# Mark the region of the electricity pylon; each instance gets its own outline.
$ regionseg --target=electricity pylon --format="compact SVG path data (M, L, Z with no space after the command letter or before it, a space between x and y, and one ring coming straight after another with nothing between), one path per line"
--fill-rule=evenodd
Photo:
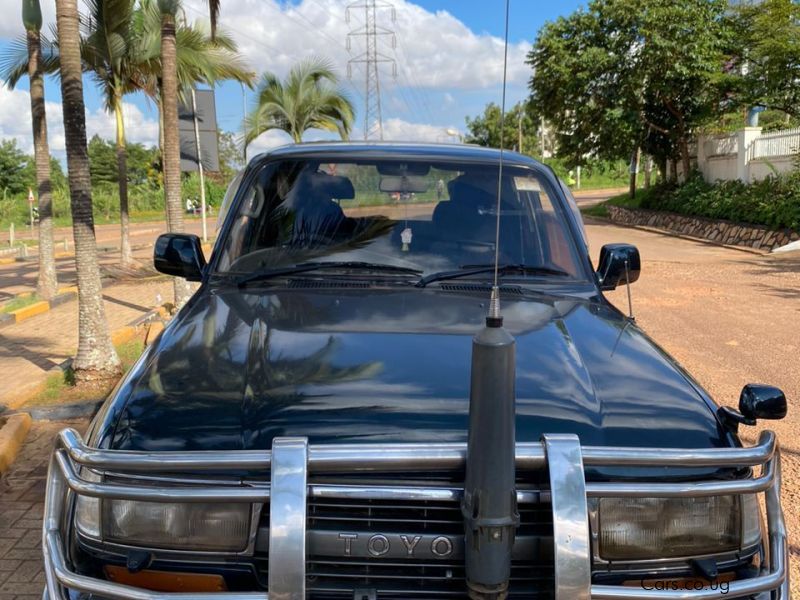
M383 0L361 0L346 6L346 21L349 25L351 18L351 11L364 11L364 26L350 32L347 37L347 50L351 50L353 37L364 38L365 51L348 61L348 77L352 79L354 64L363 64L365 68L365 92L364 139L383 139L383 131L381 101L380 70L381 64L391 64L393 77L397 77L397 65L394 59L380 52L378 43L381 38L389 37L392 49L396 47L396 35L394 31L378 24L379 12L391 11L391 22L396 23L396 11L392 4Z

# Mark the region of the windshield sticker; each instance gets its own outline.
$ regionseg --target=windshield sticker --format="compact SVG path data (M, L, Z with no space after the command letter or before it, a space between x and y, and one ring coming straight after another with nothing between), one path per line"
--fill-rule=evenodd
M541 187L538 179L531 177L515 177L514 180L517 191L537 192L541 192Z

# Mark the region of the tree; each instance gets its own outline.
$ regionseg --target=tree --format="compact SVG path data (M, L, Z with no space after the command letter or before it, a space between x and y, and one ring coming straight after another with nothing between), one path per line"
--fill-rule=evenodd
M723 71L731 41L731 30L726 0L686 0L677 3L670 0L592 0L586 9L544 25L528 58L535 72L531 83L532 101L558 130L560 144L577 163L587 154L609 159L637 156L640 147L651 154L663 165L667 160L680 158L686 173L689 169L689 142L698 130L720 114L732 82Z
M235 134L230 132L220 131L218 137L220 165L220 173L225 181L229 180L240 170L245 166L242 150L237 143Z
M72 365L78 382L107 379L116 376L120 370L120 362L111 340L103 302L93 217L82 80L82 66L80 50L79 17L76 0L56 0L56 11L60 54L62 103L75 249L79 307L79 333L78 350Z
M0 141L0 195L18 195L26 192L30 182L27 173L31 158L18 148L16 140L12 138Z
M39 0L22 0L22 17L26 32L28 55L28 69L36 177L36 185L38 193L39 225L39 269L37 281L37 292L40 297L48 300L54 297L58 292L57 276L54 255L52 209L52 187L44 92L44 72L42 63L40 34L42 23L42 17Z
M179 4L178 0L157 0L161 19L161 50L160 54L161 66L161 104L163 144L162 151L165 197L165 207L168 230L172 232L184 232L183 209L181 199L180 147L178 113L178 85L176 27L176 15ZM191 293L188 282L184 279L176 277L173 279L175 304L180 307L187 301Z
M117 156L114 145L101 138L95 134L90 140L88 144L88 152L90 168L91 182L93 187L103 184L117 184L119 179L119 174Z
M744 74L740 102L749 105L758 105L771 109L777 109L793 117L800 117L800 30L800 4L792 0L766 0L758 3L738 3L734 5L736 25L736 37L742 47L738 66Z
M265 132L271 130L281 130L290 135L295 143L301 143L303 135L309 128L337 132L343 141L348 139L353 125L355 110L349 97L339 85L339 79L329 64L323 60L313 59L300 63L292 68L283 83L274 73L265 73L257 87L257 100L253 110L245 118L245 142L249 143Z
M505 116L504 135L503 141L506 149L513 148L520 152L532 154L536 152L538 147L537 126L526 104L519 103L508 110ZM483 114L474 118L467 117L466 122L468 133L465 138L465 142L493 148L500 148L500 131L501 109L496 103L490 103L485 108Z
M116 179L119 191L121 238L121 265L126 266L133 262L129 231L127 155L123 107L123 95L136 89L132 82L138 59L135 53L137 47L132 21L134 6L133 0L87 0L88 12L83 18L84 34L81 50L84 67L90 71L103 94L107 111L115 115L116 141L116 159L118 175Z

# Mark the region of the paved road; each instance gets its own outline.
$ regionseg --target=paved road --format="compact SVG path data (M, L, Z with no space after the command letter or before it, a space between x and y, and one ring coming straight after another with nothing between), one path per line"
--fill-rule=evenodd
M0 302L20 292L35 290L38 271L38 263L33 253L30 260L0 266ZM131 224L131 243L134 248L134 259L142 265L149 266L152 261L152 247L158 235L166 231L166 225L162 222L147 222ZM117 274L119 261L119 225L103 225L96 228L98 249L101 249L100 258L101 269L107 273ZM57 259L57 272L60 286L67 286L75 283L75 265L73 257ZM74 250L71 229L60 228L54 233L58 251L63 250L63 241L66 237L69 243L69 250ZM201 223L196 220L187 220L185 229L191 233L201 234ZM210 232L213 232L213 221L209 221ZM102 249L114 249L103 253Z
M767 424L779 434L783 449L784 469L784 505L789 526L792 557L791 565L794 595L800 594L800 453L800 370L796 364L800 348L800 253L772 256L730 249L651 232L592 221L587 227L594 257L604 243L626 241L638 245L644 262L641 279L632 287L634 310L639 325L684 365L720 403L736 406L741 385L750 382L770 383L783 388L789 399L789 415L784 421ZM42 469L48 445L40 440L26 445L21 460L0 483L0 597L34 597L41 575L38 560L35 528L41 490ZM53 435L55 426L35 424L35 441ZM622 309L627 310L627 298L623 289L611 293L608 297ZM752 443L761 427L743 429L743 437ZM2 549L3 539L18 540Z

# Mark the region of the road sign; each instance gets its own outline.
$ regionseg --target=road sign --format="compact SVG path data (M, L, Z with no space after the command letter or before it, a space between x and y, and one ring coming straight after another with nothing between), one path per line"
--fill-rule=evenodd
M29 188L28 201L29 205L33 206L35 198L31 188Z
M181 170L185 172L198 171L198 163L197 136L200 142L200 153L203 163L203 167L206 172L219 172L219 159L215 99L213 90L195 90L195 98L197 110L197 132L195 128L194 113L191 98L188 98L186 104L179 104L179 123Z

